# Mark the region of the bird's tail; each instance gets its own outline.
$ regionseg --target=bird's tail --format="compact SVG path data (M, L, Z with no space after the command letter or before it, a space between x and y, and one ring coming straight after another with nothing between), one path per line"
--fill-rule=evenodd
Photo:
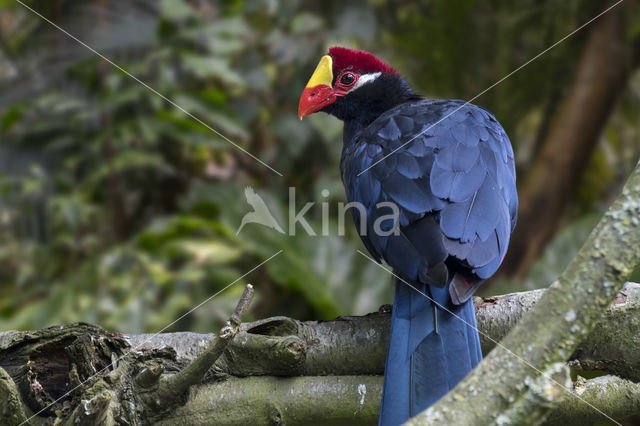
M388 351L385 370L382 401L379 424L384 426L400 424L433 404L447 393L481 361L482 357L473 304L471 299L458 306L451 304L447 288L438 288L423 284L411 284L416 288L436 301L439 307L426 297L402 282L397 281L395 291Z

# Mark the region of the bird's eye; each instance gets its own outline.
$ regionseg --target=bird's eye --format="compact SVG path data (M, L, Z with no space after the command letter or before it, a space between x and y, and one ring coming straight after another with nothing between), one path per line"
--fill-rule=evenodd
M352 73L346 73L341 77L340 82L342 85L346 85L347 86L353 84L353 83L355 80L356 79L354 74Z

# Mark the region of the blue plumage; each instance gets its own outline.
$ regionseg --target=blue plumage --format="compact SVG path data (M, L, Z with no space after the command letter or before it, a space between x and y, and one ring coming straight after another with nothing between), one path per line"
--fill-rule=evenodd
M380 420L381 425L397 425L430 406L459 382L482 358L479 341L477 336L475 316L472 302L456 306L451 303L447 288L430 287L424 284L413 284L419 292L403 283L396 283L389 347L385 370L385 378ZM427 294L447 310L436 307L437 321L434 321L434 305L422 293Z
M452 388L482 359L471 296L480 284L497 270L507 249L510 233L515 225L517 205L513 151L506 135L492 115L479 107L458 101L421 100L399 104L355 132L345 132L341 169L348 200L361 202L366 208L367 235L360 235L374 258L387 262L398 276L434 299L436 303L401 282L396 283L394 307L380 421L384 425L399 424L435 402ZM388 211L375 209L377 204L387 200L397 203L400 214L400 235L381 236L374 233L373 222ZM397 149L390 157L382 158ZM373 165L369 171L359 173Z
M341 173L348 201L360 203L364 208L364 218L358 209L351 209L361 240L375 259L389 263L397 277L379 424L396 426L434 403L456 385L482 358L471 296L484 280L496 272L506 252L510 234L515 225L518 205L515 183L514 155L507 135L493 116L484 109L461 101L426 100L413 93L397 71L367 52L335 47L322 60L302 95L298 111L301 118L319 110L331 114L344 122ZM397 210L397 221L390 216L392 207L380 208L380 203L391 203Z
M423 100L401 104L387 111L351 138L345 135L341 164L342 175L348 200L362 203L367 209L368 234L372 234L375 220L389 211L376 209L378 203L389 200L398 204L403 228L427 215L440 225L441 241L433 241L432 236L424 240L437 251L447 248L461 271L470 274L480 273L480 278L487 278L495 272L507 249L510 232L516 224L517 204L513 151L506 135L492 115L479 107L459 101ZM379 248L373 255L388 262L397 274L408 280L418 280L417 265L401 267L388 259L395 254ZM404 247L409 251L397 257L425 258L424 247L417 249L411 244L403 245L395 244L391 247ZM394 153L376 164L382 157L397 149ZM386 246L386 242L378 241L374 246ZM415 240L420 239L420 234L412 231ZM376 237L383 241L391 237ZM367 172L359 173L373 165ZM405 145L412 138L416 139Z

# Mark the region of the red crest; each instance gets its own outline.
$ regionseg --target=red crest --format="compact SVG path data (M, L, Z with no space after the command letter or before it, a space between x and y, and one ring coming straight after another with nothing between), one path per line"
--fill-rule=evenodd
M334 75L345 69L351 69L355 71L359 71L368 73L373 72L378 72L395 74L399 73L395 69L376 57L372 54L368 52L360 50L350 49L342 47L331 47L329 50L329 54L333 61L333 69Z

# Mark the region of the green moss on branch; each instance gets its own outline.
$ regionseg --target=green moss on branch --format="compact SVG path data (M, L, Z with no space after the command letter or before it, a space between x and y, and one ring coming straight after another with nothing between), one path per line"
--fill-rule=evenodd
M26 417L18 390L15 385L14 381L4 369L0 367L0 419L3 419L3 423L9 426L19 425L26 421Z
M382 384L382 376L306 376L289 378L263 377L231 378L220 383L205 384L194 387L186 403L174 411L156 420L158 425L192 425L196 424L237 425L241 424L262 425L284 424L289 425L373 425L377 424Z

